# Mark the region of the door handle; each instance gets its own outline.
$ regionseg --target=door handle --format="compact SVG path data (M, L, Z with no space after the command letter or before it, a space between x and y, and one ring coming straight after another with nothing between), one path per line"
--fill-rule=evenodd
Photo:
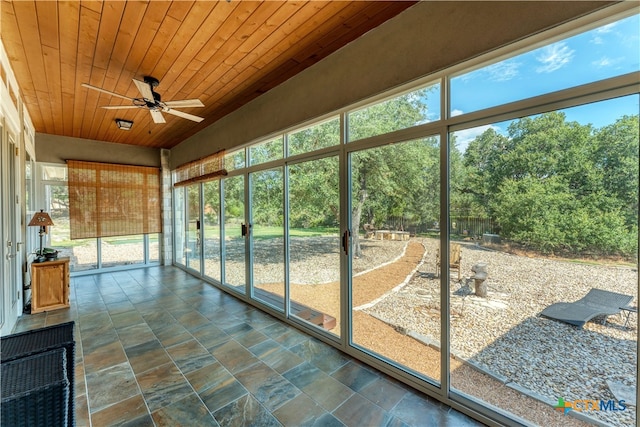
M342 246L345 253L345 255L349 255L350 237L351 234L349 230L347 230L343 233L342 242Z
M247 236L248 229L246 224L242 223L241 226L241 234L243 237Z

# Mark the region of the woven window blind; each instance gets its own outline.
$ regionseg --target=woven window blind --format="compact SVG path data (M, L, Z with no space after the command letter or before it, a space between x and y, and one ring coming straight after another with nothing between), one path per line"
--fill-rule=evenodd
M221 150L209 156L181 165L174 171L175 181L174 186L182 186L198 182L202 182L212 180L228 174L224 166L224 158L225 150Z
M151 167L123 165L67 160L68 171L69 206L70 222L70 239L76 239L157 233L162 233L160 169Z

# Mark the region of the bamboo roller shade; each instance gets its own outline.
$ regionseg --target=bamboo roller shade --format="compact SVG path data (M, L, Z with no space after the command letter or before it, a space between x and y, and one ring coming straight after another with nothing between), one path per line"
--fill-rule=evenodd
M70 225L70 239L76 239L145 234L162 232L161 213L161 195L160 172L159 168L68 160L68 178Z
M197 160L183 164L174 171L175 182L174 186L182 186L198 182L202 182L220 178L228 174L224 166L224 160L225 150L221 150L213 154Z

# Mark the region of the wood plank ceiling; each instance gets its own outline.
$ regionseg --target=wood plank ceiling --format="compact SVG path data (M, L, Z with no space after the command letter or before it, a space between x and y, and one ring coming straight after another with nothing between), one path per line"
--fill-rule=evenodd
M22 97L37 132L159 148L170 148L229 113L308 67L412 5L414 1L61 1L3 1L1 5L1 37L20 87ZM149 75L161 80L156 90L164 101L198 98L206 105L201 108L182 108L184 112L204 117L201 124L165 113L166 124L153 124L149 111L144 109L105 110L100 105L131 105L130 101L82 87L86 83L132 98L141 97L132 80ZM135 121L131 131L117 130L115 117Z

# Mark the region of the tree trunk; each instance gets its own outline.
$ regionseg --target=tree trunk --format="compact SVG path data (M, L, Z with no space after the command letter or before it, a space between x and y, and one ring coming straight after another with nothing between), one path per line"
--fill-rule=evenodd
M359 196L357 203L352 212L352 242L353 240L352 248L354 257L362 257L362 251L360 243L359 231L363 207L367 197L366 182L363 178L360 183L361 185L360 191L358 192Z

